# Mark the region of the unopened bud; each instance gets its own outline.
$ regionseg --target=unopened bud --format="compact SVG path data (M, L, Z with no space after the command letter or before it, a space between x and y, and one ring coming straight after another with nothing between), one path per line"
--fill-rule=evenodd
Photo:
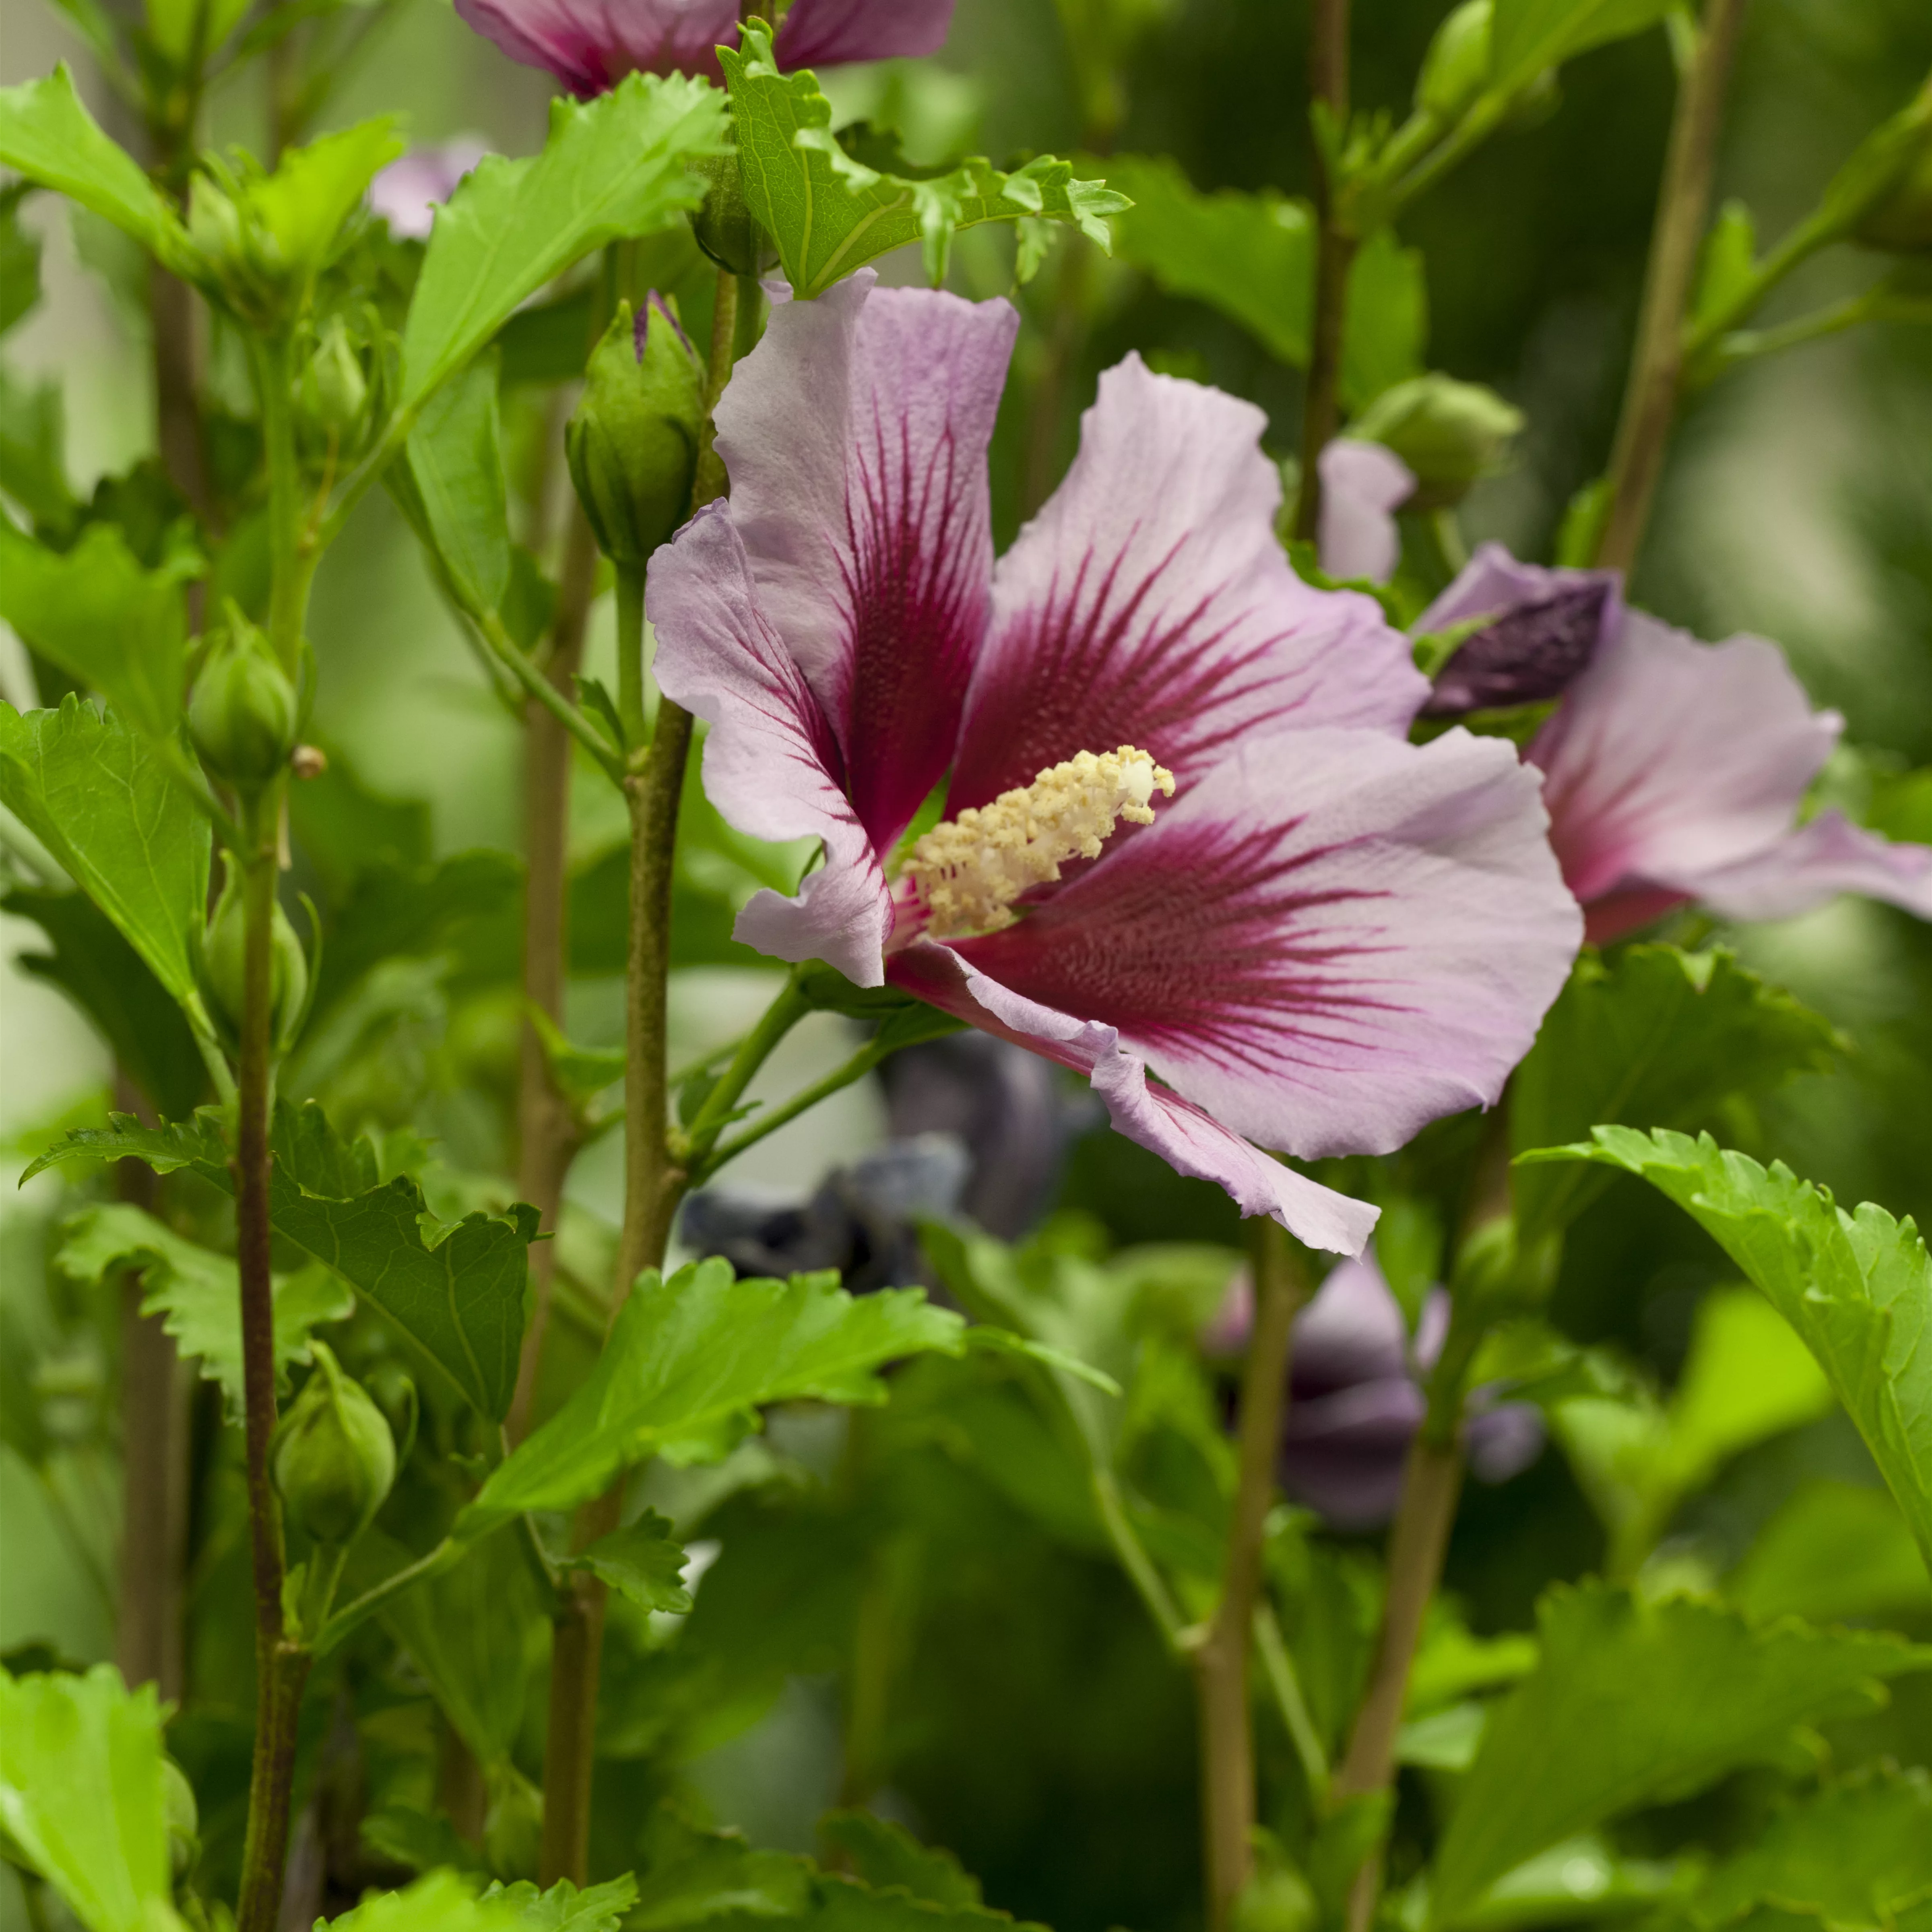
M299 780L310 780L322 776L328 769L328 762L326 752L318 746L300 744L295 746L290 754L290 764L293 776Z
M266 784L285 765L294 743L299 710L296 691L262 633L231 604L224 628L214 636L196 682L188 709L189 734L205 765L216 778L247 791Z
M341 316L331 316L299 378L296 400L303 426L320 441L333 438L339 447L352 451L358 441L368 416L368 384Z
M202 989L214 1016L232 1044L240 1038L244 1007L246 920L239 867L230 863L221 893L202 940L199 962ZM272 914L270 991L272 1040L278 1052L291 1045L306 1003L308 979L308 959L291 924L278 903Z
M566 453L574 484L599 547L616 565L638 566L687 519L705 414L703 370L672 310L654 292L635 317L624 304L590 359L584 394L566 430Z
M1381 443L1402 458L1418 479L1414 508L1439 508L1460 501L1475 480L1500 468L1510 441L1524 427L1523 413L1487 388L1432 373L1400 383L1382 394L1348 428L1351 436Z
M362 1387L344 1372L325 1343L310 1340L316 1368L278 1428L272 1452L272 1475L290 1518L320 1546L346 1547L366 1529L392 1486L396 1470L395 1448L388 1422Z
M1417 82L1414 103L1418 111L1448 125L1457 122L1485 86L1490 69L1493 0L1464 0L1442 22L1428 48Z
M701 249L713 262L734 274L756 278L776 263L776 251L770 236L751 212L744 199L738 156L734 149L722 154L694 158L686 162L687 170L703 177L707 183L704 201L693 221L693 235Z

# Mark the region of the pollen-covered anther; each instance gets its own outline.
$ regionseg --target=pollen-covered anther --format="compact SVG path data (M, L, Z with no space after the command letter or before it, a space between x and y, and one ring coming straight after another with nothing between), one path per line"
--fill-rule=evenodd
M1126 745L1108 754L1086 752L1040 772L1033 784L1006 792L984 808L969 808L919 838L907 856L904 875L916 889L925 910L924 929L934 938L962 937L996 931L1015 922L1013 904L1027 890L1060 879L1062 863L1075 857L1096 857L1119 820L1142 825L1153 821L1153 794L1173 796L1175 779L1146 752Z

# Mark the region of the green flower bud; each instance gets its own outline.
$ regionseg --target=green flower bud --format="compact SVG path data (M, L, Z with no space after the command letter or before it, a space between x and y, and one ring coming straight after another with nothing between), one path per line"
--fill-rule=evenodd
M1378 398L1348 428L1352 436L1382 443L1402 458L1418 478L1414 507L1436 508L1460 501L1474 480L1501 467L1510 442L1524 427L1523 413L1483 386L1460 382L1438 372L1396 385Z
M280 665L265 636L231 604L225 628L215 634L196 682L188 709L189 734L205 765L214 776L245 791L266 784L286 764L296 741L299 706L294 685Z
M765 273L777 260L776 248L769 234L752 214L744 200L738 155L733 151L718 154L695 158L686 162L687 170L704 177L707 184L704 200L693 222L693 234L700 248L716 263L735 274L754 278Z
M201 941L198 963L202 990L215 1020L231 1046L238 1039L244 1010L245 920L239 868L231 862L217 905ZM307 1000L308 976L308 960L292 926L278 903L274 908L272 931L272 1036L277 1052L285 1052L292 1043Z
M590 359L584 394L566 430L566 452L574 484L601 549L617 565L638 566L687 519L705 414L703 368L670 308L654 292L634 320L628 304L623 304Z
M200 1851L198 1808L191 1784L179 1766L165 1754L161 1760L164 1817L173 1877L178 1882L191 1868Z
M1449 125L1458 122L1484 88L1490 69L1493 0L1465 0L1443 20L1429 47L1415 86L1414 105L1417 111Z
M358 443L368 415L368 384L341 316L331 316L298 380L296 401L304 427L323 442L332 436L342 450L352 452Z
M326 1344L311 1340L316 1369L278 1427L271 1451L271 1471L289 1516L319 1545L347 1547L366 1529L393 1485L396 1468L395 1448L387 1420L360 1385L344 1372Z
M1899 254L1932 254L1932 128L1928 128L1916 155L1882 194L1868 207L1852 230L1852 238L1868 247Z

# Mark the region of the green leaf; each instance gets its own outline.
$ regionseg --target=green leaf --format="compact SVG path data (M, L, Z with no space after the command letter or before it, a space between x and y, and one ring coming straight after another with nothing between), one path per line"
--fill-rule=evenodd
M856 1298L838 1287L836 1272L794 1276L789 1280L734 1280L730 1264L715 1258L681 1268L667 1282L653 1270L643 1276L620 1314L604 1352L580 1388L494 1472L458 1522L462 1534L481 1534L520 1510L568 1509L602 1492L622 1469L657 1454L676 1464L716 1460L755 1426L757 1409L774 1401L805 1398L848 1404L883 1402L888 1391L876 1371L886 1361L930 1349L958 1354L965 1326L958 1315L927 1305L922 1289L890 1290Z
M18 212L28 186L22 182L0 191L0 336L8 333L41 298L40 238L20 224Z
M62 62L51 76L0 90L0 163L44 187L53 189L110 220L162 259L178 266L191 254L184 232L172 209L132 156L104 134L77 95L68 64Z
M368 1139L344 1142L313 1101L298 1108L281 1101L274 1117L270 1210L274 1229L327 1265L382 1314L456 1392L495 1420L506 1415L514 1388L526 1316L528 1244L538 1232L536 1210L519 1202L502 1218L476 1211L453 1224L440 1223L428 1213L419 1183L404 1174L378 1185L375 1152ZM31 1165L22 1180L65 1160L139 1158L162 1173L187 1166L230 1193L233 1186L218 1112L205 1108L190 1121L145 1128L130 1115L112 1114L108 1130L76 1129Z
M1298 368L1305 365L1309 355L1314 220L1306 203L1268 190L1251 194L1226 189L1207 194L1192 189L1175 161L1164 157L1126 155L1109 159L1108 181L1132 200L1132 206L1114 222L1114 253L1145 272L1168 293L1204 301L1250 331L1280 361Z
M135 1268L143 1270L143 1315L160 1315L182 1354L200 1359L202 1373L223 1387L231 1418L242 1413L243 1390L238 1271L236 1262L178 1234L136 1205L110 1202L86 1208L67 1222L56 1262L62 1271L78 1281L98 1283L113 1268ZM275 1281L274 1292L274 1356L278 1392L286 1389L288 1364L309 1361L308 1334L320 1324L346 1318L353 1310L353 1298L325 1270L312 1267Z
M625 1076L628 1058L622 1048L587 1048L572 1042L542 1009L531 1006L526 1016L537 1033L552 1079L568 1100L581 1110Z
M1932 1608L1932 1581L1901 1512L1886 1490L1820 1479L1802 1485L1765 1527L1726 1585L1726 1593L1739 1610L1756 1618L1794 1614L1819 1622L1869 1619L1891 1623Z
M1794 1726L1871 1704L1877 1679L1932 1666L1932 1650L1884 1633L1816 1630L1790 1621L1758 1628L1733 1612L1687 1598L1646 1602L1627 1592L1597 1582L1552 1588L1540 1608L1540 1663L1515 1690L1497 1704L1439 1848L1433 1888L1432 1923L1452 1924L1496 1881L1549 1846L1637 1805L1692 1793L1734 1768L1777 1750Z
M0 1826L89 1932L165 1932L181 1924L171 1908L172 1878L164 1810L160 1706L152 1684L129 1694L116 1670L104 1664L85 1674L15 1676L0 1670Z
M1694 327L1712 315L1723 314L1751 280L1756 247L1755 222L1748 205L1735 199L1725 202L1703 244L1690 322Z
M566 1566L586 1570L644 1610L682 1614L691 1609L693 1600L680 1581L688 1556L668 1519L649 1509L635 1522L598 1539Z
M187 627L183 566L177 562L153 572L142 567L119 529L110 523L91 524L65 554L48 550L0 518L0 614L33 649L108 699L126 722L154 737L170 737L178 730L182 714Z
M50 952L22 952L16 957L20 970L58 987L94 1024L115 1054L117 1063L164 1118L189 1114L206 1096L209 1076L191 1030L175 1000L104 913L82 892L16 888L0 896L0 910L38 925L53 948Z
M676 1932L729 1912L743 1913L758 1920L790 1920L809 1907L810 1862L783 1852L753 1849L736 1831L712 1832L694 1827L670 1806L660 1806L646 1826L638 1906L628 1920L630 1932Z
M207 908L211 838L206 819L164 768L160 747L70 694L58 710L20 713L0 703L0 797L126 938L204 1036L210 1032L190 962Z
M326 1923L338 1932L523 1932L530 1922L520 1903L501 1895L484 1902L473 1896L469 1884L452 1871L432 1871L404 1891L371 1894L362 1904Z
M1672 0L1496 0L1492 31L1489 87L1497 92L1510 93L1534 80L1544 70L1591 48L1639 33L1664 17Z
M1746 1156L1720 1149L1711 1138L1660 1131L1649 1136L1620 1127L1598 1127L1592 1145L1548 1150L1534 1159L1593 1160L1644 1178L1690 1213L1734 1259L1808 1345L1863 1437L1932 1565L1932 1262L1911 1219L1900 1222L1870 1203L1846 1215L1826 1191L1799 1180L1780 1162L1767 1170Z
M560 1880L541 1894L535 1885L526 1880L507 1886L494 1882L482 1895L485 1904L500 1899L517 1906L522 1915L520 1923L532 1932L617 1932L638 1895L636 1880L628 1874L620 1878L580 1890L568 1880Z
M1756 1846L1718 1865L1690 1906L1695 1919L1714 1927L1740 1917L1753 1905L1768 1902L1786 1911L1814 1913L1840 1932L1879 1932L1892 1926L1897 1910L1932 1895L1932 1775L1917 1767L1903 1772L1887 1768L1827 1787L1775 1814Z
M399 410L411 412L472 357L520 305L580 256L611 240L650 233L698 204L704 183L683 166L688 156L718 151L724 129L723 101L700 80L637 74L591 103L554 102L548 143L540 156L520 160L486 158L439 211L404 327Z
M1361 410L1384 392L1422 374L1427 332L1426 292L1422 252L1402 246L1392 230L1384 227L1370 236L1357 250L1349 269L1346 302L1340 387L1343 404L1352 413Z
M0 490L31 518L37 529L64 535L70 530L80 513L65 470L64 412L59 385L50 380L29 388L19 382L4 366L0 366Z
M248 207L274 244L279 270L295 278L311 278L327 261L350 217L356 212L375 173L404 152L396 117L386 116L365 122L286 152L273 172L265 179L249 182L244 192Z
M1009 176L977 157L940 176L909 175L896 151L875 152L876 167L848 152L832 134L832 107L808 70L782 75L772 60L770 29L754 20L745 22L738 50L722 50L746 206L776 241L785 275L797 298L813 298L864 263L904 244L920 241L928 278L936 285L944 278L953 233L978 224L1034 217L1073 224L1105 250L1111 244L1106 218L1126 208L1126 199L1098 182L1076 179L1070 164L1041 156Z
M512 550L499 424L497 356L486 352L431 398L408 440L409 469L421 510L422 533L440 563L459 604L476 613L500 610L511 582Z
M1693 954L1665 945L1636 944L1607 958L1586 948L1512 1082L1510 1126L1513 1152L1574 1143L1599 1124L1694 1129L1706 1124L1732 1093L1766 1089L1798 1072L1828 1068L1840 1047L1840 1037L1828 1021L1742 967L1724 949ZM1572 1222L1608 1183L1587 1166L1519 1167L1512 1179L1520 1237L1527 1246Z
M835 1852L842 1855L852 1872L868 1885L879 1889L899 1888L916 1899L943 1906L978 1906L983 1902L980 1881L964 1871L950 1850L925 1846L903 1827L867 1811L850 1810L828 1812L818 1822L819 1838Z
M1458 1916L1458 1932L1534 1932L1535 1928L1629 1912L1666 1903L1684 1892L1688 1873L1685 1864L1619 1858L1594 1835L1585 1834L1552 1846L1497 1882L1480 1904Z

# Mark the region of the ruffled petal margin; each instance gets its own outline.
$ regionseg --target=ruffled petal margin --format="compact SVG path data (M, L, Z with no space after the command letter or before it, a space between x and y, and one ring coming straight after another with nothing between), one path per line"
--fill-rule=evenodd
M1844 892L1882 900L1932 921L1932 846L1892 841L1852 824L1841 812L1832 809L1807 822L1763 852L1731 866L1705 874L1696 885L1695 896L1723 917L1745 920L1780 920L1796 916Z

